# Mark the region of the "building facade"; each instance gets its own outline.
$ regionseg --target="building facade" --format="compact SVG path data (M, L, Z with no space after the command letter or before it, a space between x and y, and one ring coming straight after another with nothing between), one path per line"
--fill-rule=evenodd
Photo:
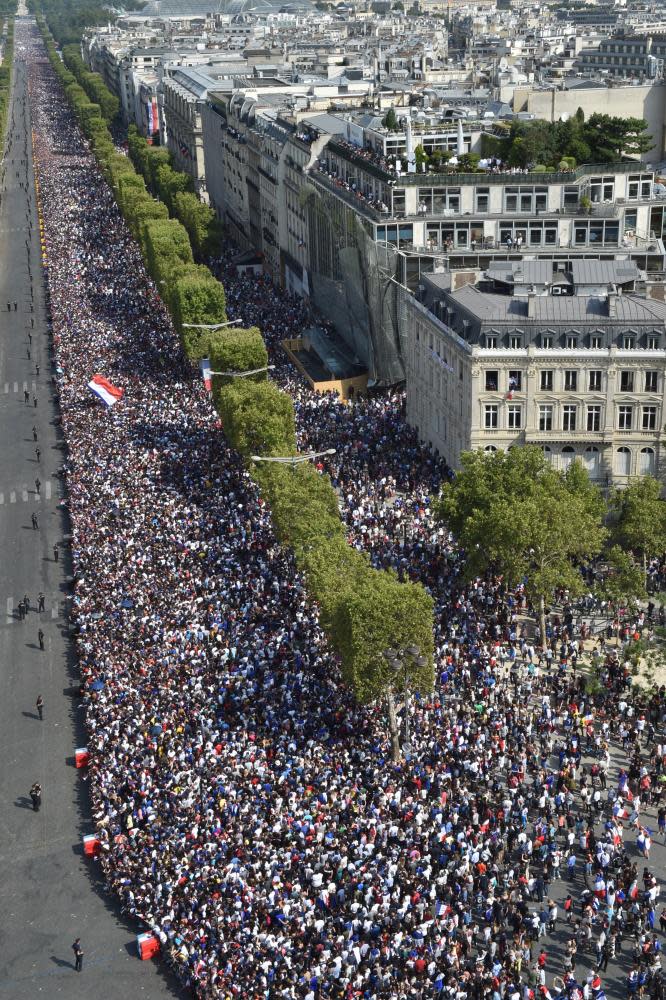
M564 469L577 458L602 486L626 484L631 476L650 473L663 479L666 473L664 446L664 401L666 370L666 305L636 292L641 276L633 263L582 261L561 268L547 261L495 263L479 281L458 286L449 273L424 275L418 297L409 297L406 306L411 331L407 351L407 421L456 468L462 451L473 449L492 451L527 444L539 445L556 467Z

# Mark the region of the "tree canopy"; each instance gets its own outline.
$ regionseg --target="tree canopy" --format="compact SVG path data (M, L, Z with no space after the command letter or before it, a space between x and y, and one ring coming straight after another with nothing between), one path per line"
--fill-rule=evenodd
M661 498L661 485L654 477L647 476L631 480L626 488L615 491L611 499L611 508L616 518L613 534L617 543L632 554L636 558L642 560L645 574L648 559L654 556L660 556L666 549L666 504Z
M546 645L544 606L556 589L565 588L573 595L582 591L584 582L576 564L596 556L601 550L607 533L603 526L604 500L580 464L575 462L566 472L554 470L538 447L526 447L492 453L468 452L463 454L460 469L453 481L445 485L437 507L438 515L454 533L465 551L468 575L472 576L490 569L502 575L511 587L524 581L527 594L540 612L541 642Z

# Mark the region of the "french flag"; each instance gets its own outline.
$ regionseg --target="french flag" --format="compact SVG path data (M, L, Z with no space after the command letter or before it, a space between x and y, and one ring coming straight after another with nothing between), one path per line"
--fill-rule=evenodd
M93 392L97 394L108 407L112 406L122 398L124 390L116 387L101 375L96 374L87 385Z
M210 392L212 387L211 364L209 358L205 358L200 361L200 368L205 387L208 392Z

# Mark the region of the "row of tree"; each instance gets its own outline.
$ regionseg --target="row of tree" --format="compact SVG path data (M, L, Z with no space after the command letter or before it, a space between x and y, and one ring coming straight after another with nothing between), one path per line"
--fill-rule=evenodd
M88 96L90 101L98 105L103 118L110 124L118 116L120 109L120 103L118 99L103 82L99 74L90 72L85 65L81 57L78 44L71 44L64 47L62 51L63 60L65 65L75 77Z
M501 575L509 588L522 584L538 616L542 646L546 644L545 610L557 592L566 591L573 598L590 589L580 569L596 561L602 571L598 596L620 603L645 597L647 560L666 551L666 505L661 499L661 484L651 476L633 480L626 489L615 491L607 502L579 462L575 462L565 471L554 470L539 447L525 447L503 452L469 452L462 455L461 468L452 482L445 485L436 511L465 551L467 577L490 572Z
M150 145L134 126L130 126L128 133L129 154L138 173L142 175L149 190L166 205L170 215L180 221L188 233L195 259L202 260L214 254L219 250L222 233L220 224L214 211L200 200L194 192L192 179L188 174L174 169L167 151L162 148Z
M99 0L69 0L65 3L60 0L27 0L27 5L30 12L36 15L44 14L54 36L60 46L70 43L78 43L85 28L108 24L109 20L109 6ZM139 10L144 6L143 0L123 0L122 6L124 11Z
M253 462L252 456L286 458L297 455L294 411L291 397L268 380L265 371L249 377L213 376L213 397L228 441L249 463L250 471L270 505L275 536L293 551L296 564L305 576L308 591L318 602L322 627L341 660L343 678L361 703L385 702L394 761L400 757L400 744L394 699L400 692L406 700L411 690L427 695L433 688L433 600L420 584L401 582L395 573L372 568L368 556L349 545L340 515L338 497L328 477L306 462ZM228 330L209 337L211 369L218 372L241 372L267 368L268 358L266 348L258 328ZM399 670L387 652L412 647L419 653L404 658Z
M213 397L228 441L250 464L250 471L270 505L277 538L292 549L297 565L304 572L310 593L320 604L322 625L341 660L343 676L361 702L385 701L394 761L399 759L400 747L395 702L396 693L413 691L427 694L433 687L433 601L421 585L401 582L395 573L373 569L367 556L348 545L340 517L337 495L329 479L307 463L288 465L252 462L252 457L297 457L294 410L291 398L266 379L268 355L259 329L191 330L185 323L219 323L225 319L224 290L205 267L194 263L189 234L179 220L169 218L167 205L176 211L180 198L190 193L177 172L172 170L166 150L152 147L134 133L130 138L131 159L116 151L98 103L92 103L71 70L60 61L44 23L40 25L49 56L75 114L118 201L119 207L141 246L146 264L179 329L189 358L209 356L213 371L238 373L264 368L254 377L213 376ZM417 650L419 655L407 656L399 669L386 653L407 647ZM147 185L160 194L160 202L151 197Z
M226 321L226 306L223 286L204 265L195 263L188 231L177 219L170 219L167 204L154 198L147 189L145 179L137 173L131 159L116 149L108 127L108 115L114 115L113 96L97 74L88 73L76 52L67 52L67 64L60 60L50 33L42 18L38 21L51 63L83 132L88 140L103 173L113 190L121 212L139 243L148 269L181 337L185 352L192 361L206 356L208 331L197 328ZM167 150L150 149L149 158L150 170L169 179L174 176L171 200L175 201L188 179L171 169ZM90 93L100 97L106 110L105 115L100 104L90 99Z

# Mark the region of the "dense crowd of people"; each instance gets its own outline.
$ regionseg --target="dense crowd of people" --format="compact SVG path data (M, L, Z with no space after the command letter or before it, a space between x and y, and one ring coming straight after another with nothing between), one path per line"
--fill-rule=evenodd
M568 606L551 618L552 649L535 649L521 591L509 594L496 578L464 582L460 552L430 511L430 498L448 472L442 460L422 448L406 424L399 392L343 405L336 397L315 395L280 353L279 340L299 333L307 319L304 307L261 280L237 277L230 254L217 261L232 315L263 329L280 384L293 394L302 448L337 448L328 465L353 544L369 551L374 562L426 583L436 601L436 687L430 699L411 699L410 743L401 764L392 764L381 708L356 706L345 688L292 558L273 538L269 513L238 456L227 447L202 381L186 367L163 305L33 35L29 60L35 150L47 244L49 303L63 428L69 448L66 466L75 577L73 612L89 741L93 811L105 877L126 911L151 928L183 979L203 998L416 998L518 1000L559 995L605 1000L603 979L619 968L629 993L661 996L660 947L666 912L659 914L660 881L648 867L651 837L645 811L658 810L662 835L663 691L641 701L633 695L622 657L603 651L599 693L589 695L571 663L580 637ZM122 401L107 411L85 387L96 372L124 390ZM622 768L612 752L622 742Z

